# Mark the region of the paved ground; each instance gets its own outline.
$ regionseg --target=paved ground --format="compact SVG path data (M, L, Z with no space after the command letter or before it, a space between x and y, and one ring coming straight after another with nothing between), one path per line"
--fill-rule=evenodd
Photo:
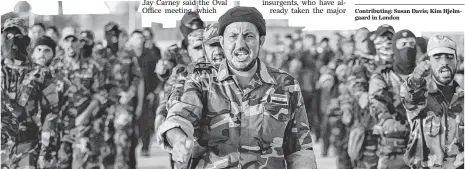
M167 153L161 150L161 149L154 145L152 145L151 153L151 157L143 157L139 156L139 152L137 155L138 155L138 169L170 169L169 161L169 157ZM323 169L337 169L336 164L336 159L332 153L331 155L331 152L329 157L323 158L320 156L320 145L315 146L315 152L317 156L317 162L318 168Z

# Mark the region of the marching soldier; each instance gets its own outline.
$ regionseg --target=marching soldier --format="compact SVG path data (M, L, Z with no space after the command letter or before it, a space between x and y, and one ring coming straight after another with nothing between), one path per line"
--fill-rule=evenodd
M402 102L407 110L407 116L411 127L408 148L405 154L405 161L414 169L424 168L439 169L455 169L464 168L464 109L463 89L453 80L459 65L455 42L448 37L437 35L430 39L427 46L427 53L429 60L423 61L414 69L412 73L401 87L401 96Z
M137 144L137 137L135 131L135 125L134 123L141 113L142 109L142 104L144 93L144 84L143 77L140 66L138 62L138 56L141 55L144 39L141 31L133 33L139 35L138 49L128 47L118 52L115 56L108 59L104 69L105 81L105 88L108 93L108 104L105 108L106 115L105 130L105 145L104 166L108 168L117 168L121 169L136 168L135 153L135 147Z
M286 73L268 67L262 62L258 60L258 51L264 42L266 33L265 21L257 9L250 7L234 7L219 18L219 29L220 41L225 51L226 58L217 69L212 65L205 65L193 70L192 74L188 75L181 98L169 109L167 119L158 129L157 138L162 147L173 153L173 160L180 165L186 165L191 157L194 137L199 138L198 143L207 149L197 167L202 168L226 168L230 167L249 168L265 167L270 168L317 168L310 135L310 130L298 82ZM242 15L233 15L238 13Z
M64 55L56 57L51 65L57 89L62 96L61 101L59 134L60 146L58 153L58 168L93 168L101 166L100 149L104 139L101 135L103 128L103 122L98 110L100 106L106 104L107 100L107 94L103 87L104 83L104 78L102 72L102 68L92 57L84 55L82 48L83 47L74 28L66 27L63 31L62 41L61 45L64 51ZM91 43L83 38L83 44Z
M1 110L2 124L2 138L1 142L2 156L2 168L18 168L22 167L35 168L39 150L39 134L41 122L38 118L42 111L50 106L46 103L41 101L45 100L44 94L47 94L46 86L52 78L46 66L54 56L54 52L52 48L56 45L50 38L40 38L33 48L32 58L32 62L27 62L28 55L27 50L30 40L27 34L28 29L24 20L17 18L9 18L4 24L2 40L2 59L1 64L2 69L1 73L2 83L1 87L2 95L2 106Z
M380 139L378 145L378 157L379 155L378 169L393 168L409 168L405 163L402 156L406 151L409 131L409 126L407 120L405 109L401 104L400 95L400 85L406 80L407 76L411 73L416 64L416 49L415 36L410 30L402 30L394 34L394 30L391 26L381 25L376 32L375 44L377 49L381 51L376 53L379 58L378 63L385 63L382 65L377 65L377 69L371 78L369 86L370 114L374 116L378 123L374 127L374 134L379 135ZM392 42L387 42L392 40Z

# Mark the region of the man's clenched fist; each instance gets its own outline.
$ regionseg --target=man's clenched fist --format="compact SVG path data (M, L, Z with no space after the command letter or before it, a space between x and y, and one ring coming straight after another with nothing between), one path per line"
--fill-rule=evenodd
M176 163L177 169L187 169L188 167L189 160L191 157L193 145L193 140L187 138L183 141L177 141L173 146L173 151L172 155L173 161L177 162Z
M191 157L194 144L193 140L186 135L182 130L178 128L173 128L175 129L168 130L166 134L168 141L172 147L172 159L176 164L176 168L179 169L187 169L189 164L189 160Z
M418 85L424 82L426 77L427 77L430 75L431 71L430 64L428 60L427 60L419 63L414 70L411 77L412 82L416 85Z

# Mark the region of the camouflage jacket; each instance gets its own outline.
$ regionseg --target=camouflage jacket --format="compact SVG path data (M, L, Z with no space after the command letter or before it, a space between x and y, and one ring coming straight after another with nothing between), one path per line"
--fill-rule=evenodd
M137 57L133 51L129 49L123 49L115 56L109 58L104 66L104 85L109 95L109 99L112 103L119 102L120 94L123 92L130 95L133 98L130 103L130 106L135 106L136 102L136 97L138 88L140 82L143 78L142 72Z
M116 55L114 54L110 48L102 48L104 49L95 50L93 53L93 59L98 63L103 66L103 65L107 64L109 60L114 59L115 59Z
M107 93L104 89L104 75L102 72L102 68L93 58L84 58L77 61L67 60L70 59L61 55L54 59L50 67L54 80L54 84L56 87L60 107L60 111L62 111L65 124L70 123L75 123L72 119L78 116L89 105L92 100L97 100L101 105L107 103ZM71 127L75 125L70 125Z
M459 86L457 82L453 81L453 87L455 87L455 93L450 102L446 100L442 92L434 82L424 83L418 86L414 86L409 80L402 85L401 92L401 96L402 102L407 110L408 119L411 125L410 138L407 151L404 158L408 165L437 168L456 168L463 164L464 152L464 92Z
M178 99L182 93L186 78L188 74L192 73L193 68L191 65L186 66L182 64L178 64L172 69L171 74L168 79L164 82L162 93L163 91L163 97L162 97L156 112L157 115L161 115L165 117L166 117L168 112L167 111L170 106L166 104L172 105L168 103L168 102L173 94L176 96L175 100L179 100ZM188 71L188 66L191 67Z
M404 81L401 76L397 74L391 69L390 65L379 65L375 74L372 75L369 84L369 108L370 114L376 118L376 124L373 128L373 134L381 136L378 144L379 146L377 152L379 156L396 155L404 154L406 150L409 132L409 126L407 120L405 108L402 105L400 98L400 87Z
M369 87L370 113L379 120L384 119L389 117L393 114L399 113L400 114L405 115L405 110L402 106L400 99L400 85L404 82L399 75L398 75L392 70L390 65L382 65L377 68L376 73L372 75L369 83Z
M14 143L18 143L30 141L38 139L38 133L41 123L40 119L42 111L47 111L49 106L45 100L47 93L43 91L51 80L51 75L47 68L40 66L34 66L27 64L16 66L5 64L6 60L2 60L1 76L2 106L1 112L2 122L2 145L11 141Z
M247 87L243 89L238 87L236 77L230 74L226 62L225 60L216 70L212 65L194 69L192 74L188 75L181 98L173 104L169 110L167 119L160 127L157 133L157 139L164 149L171 151L171 146L165 143L164 133L172 128L179 127L190 137L195 137L201 146L206 147L207 151L199 163L201 168L258 168L262 167L273 168L316 168L316 164L307 116L298 82L288 74L278 70L267 67L263 62L259 62L258 70Z

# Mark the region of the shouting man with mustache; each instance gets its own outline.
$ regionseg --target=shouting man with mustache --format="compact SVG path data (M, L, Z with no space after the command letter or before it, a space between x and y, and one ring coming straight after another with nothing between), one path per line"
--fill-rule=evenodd
M174 102L168 113L166 120L158 129L157 136L161 147L172 153L174 161L182 168L189 163L194 145L194 139L201 146L206 148L205 152L200 158L197 168L317 168L310 133L310 129L299 85L296 79L282 71L267 67L262 61L258 60L258 52L265 40L266 30L265 21L259 11L253 7L233 7L219 18L219 41L225 52L226 58L220 65L218 69L213 66L204 66L194 69L192 74L188 75L184 87L184 92L178 101Z
M449 169L464 168L464 156L463 152L464 148L464 98L463 89L453 80L459 66L459 61L456 49L456 44L448 37L438 35L431 38L428 43L427 48L427 54L430 60L420 62L406 82L402 85L401 92L402 103L407 110L407 116L411 126L410 138L407 151L404 157L406 162L413 168L421 168L425 167L433 169ZM432 80L429 80L429 76L432 72Z

